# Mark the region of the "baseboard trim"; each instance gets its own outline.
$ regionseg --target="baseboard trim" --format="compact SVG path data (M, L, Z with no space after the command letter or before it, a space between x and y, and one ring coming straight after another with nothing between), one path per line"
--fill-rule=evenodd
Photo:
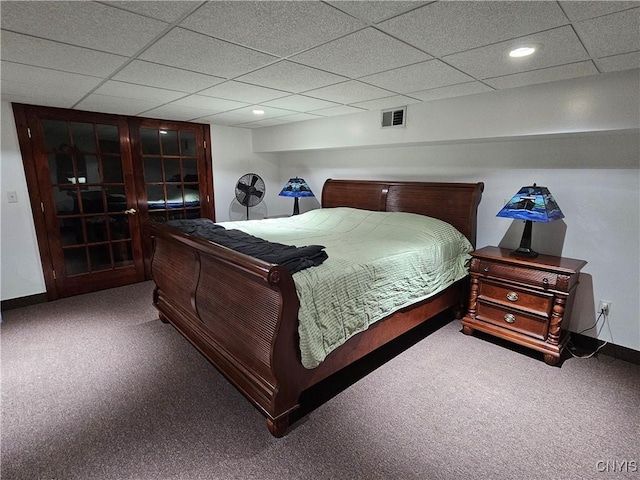
M15 309L47 302L47 298L46 293L41 293L13 299L4 300L0 302L0 310L5 311Z
M640 365L640 351L625 347L609 343L599 350L598 349L598 354L606 355L635 364ZM587 354L593 352L601 346L604 341L591 337L572 332L571 333L571 343L579 350L578 354L581 355Z

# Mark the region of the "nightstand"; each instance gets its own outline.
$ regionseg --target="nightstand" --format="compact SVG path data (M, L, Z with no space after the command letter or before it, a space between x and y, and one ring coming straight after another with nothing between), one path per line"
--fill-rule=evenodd
M580 271L587 262L582 260L544 255L533 258L512 256L510 250L497 247L486 247L472 253L472 259L470 272L471 284L468 314L462 319L463 331L467 336L478 330L536 350L543 353L545 362L550 365L556 365L569 338L568 332L562 330L562 323L568 321Z

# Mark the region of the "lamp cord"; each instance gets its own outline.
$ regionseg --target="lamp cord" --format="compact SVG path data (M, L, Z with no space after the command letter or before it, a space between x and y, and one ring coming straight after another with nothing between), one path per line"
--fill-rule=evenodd
M572 349L577 349L570 338L568 345L570 348L568 350L571 355L575 358L580 358L584 359L591 358L605 346L610 342L604 340L604 343L596 348L594 351L586 355L577 355L572 352ZM594 324L576 333L581 334L596 327L599 323L600 319L604 317L604 321L601 328L597 331L598 335L602 329L602 328L608 319L608 316L602 310L594 323Z

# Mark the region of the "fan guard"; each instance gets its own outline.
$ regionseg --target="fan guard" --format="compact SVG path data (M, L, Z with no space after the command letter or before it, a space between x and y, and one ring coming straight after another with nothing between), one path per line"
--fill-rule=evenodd
M249 208L254 207L262 202L266 189L265 183L261 177L254 173L247 173L240 178L236 183L235 192L236 198L239 203L246 208L246 219L249 219Z

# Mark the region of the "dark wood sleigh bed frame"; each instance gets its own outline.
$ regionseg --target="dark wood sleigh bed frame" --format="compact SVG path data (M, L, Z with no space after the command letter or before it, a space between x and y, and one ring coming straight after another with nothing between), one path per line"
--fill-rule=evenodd
M163 322L169 322L193 344L266 418L269 431L276 437L284 435L292 419L291 415L299 408L301 395L306 390L429 319L448 309L453 309L459 319L467 294L465 281L460 281L435 296L397 312L373 324L369 329L354 336L334 351L315 369L306 369L301 365L298 338L298 300L292 275L285 268L253 258L199 238L186 235L162 224L148 223L145 230L153 237L154 251L151 266L152 277L156 285L153 301ZM475 245L477 208L483 191L483 183L443 183L329 180L323 185L322 207L346 206L377 211L399 211L416 213L439 218L452 224Z

